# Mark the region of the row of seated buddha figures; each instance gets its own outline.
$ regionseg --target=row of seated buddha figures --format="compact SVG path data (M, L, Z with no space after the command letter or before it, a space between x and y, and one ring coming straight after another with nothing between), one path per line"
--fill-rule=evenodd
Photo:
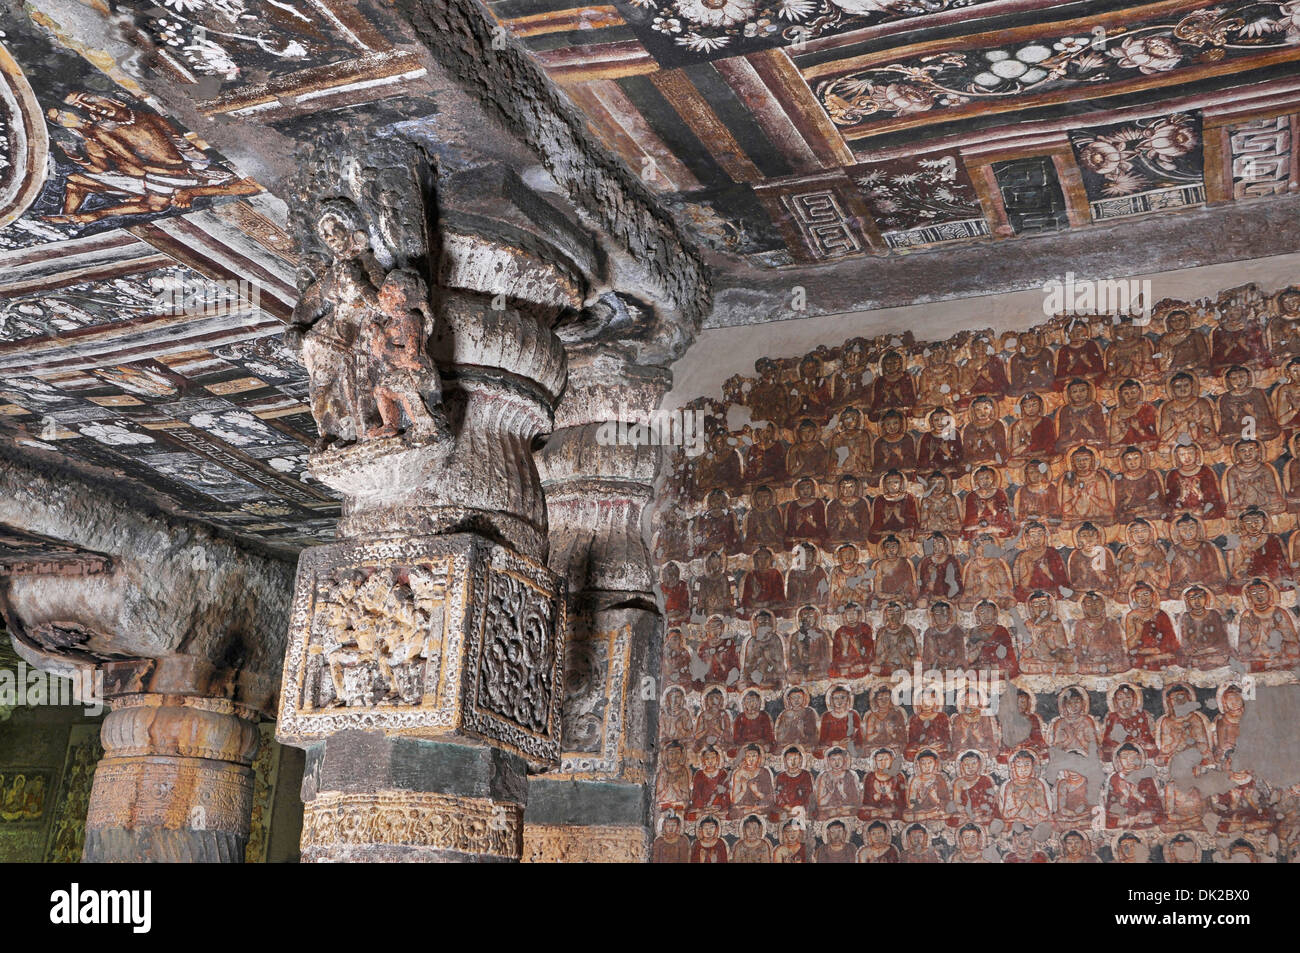
M1111 611L1112 603L1096 590L1085 591L1077 602L1056 599L1049 591L1034 589L1006 615L994 601L983 597L968 614L945 600L933 600L926 609L909 609L901 600L882 601L879 611L850 600L831 615L810 604L799 606L792 621L782 621L771 609L756 609L746 621L714 614L702 624L677 625L667 630L662 669L666 685L692 686L719 685L732 692L749 687L768 689L840 678L887 677L920 664L923 669L1000 671L1007 680L1024 675L1115 675L1134 670L1159 671L1169 666L1208 671L1233 663L1252 672L1291 671L1300 666L1300 639L1294 611L1282 603L1277 587L1268 579L1257 577L1246 582L1240 595L1219 600L1207 587L1195 583L1182 591L1180 602L1163 602L1155 586L1140 580L1130 587L1125 612Z
M1038 522L1052 535L1068 537L1086 523L1098 528L1106 540L1122 539L1135 519L1171 528L1186 516L1199 521L1210 537L1240 529L1235 523L1246 513L1257 512L1277 529L1291 529L1300 505L1300 437L1297 433L1297 449L1281 472L1266 460L1259 440L1240 440L1232 447L1233 463L1209 466L1196 445L1178 445L1173 455L1177 465L1162 472L1147 465L1148 453L1131 446L1123 452L1118 473L1100 467L1097 453L1087 447L1076 448L1058 477L1046 463L1033 460L1015 473L1021 482L1002 487L1000 469L984 466L972 473L972 488L955 493L950 475L935 470L922 482L908 482L903 473L892 469L882 479L878 493L865 492L859 476L843 475L828 483L802 477L787 490L761 484L750 493L732 497L723 488L709 491L697 512L665 513L657 528L656 551L664 560L689 560L717 552L751 555L761 548L782 549L806 542L820 546L877 543L892 535L907 543L937 532L967 543L985 534L1000 540L1014 539Z
M945 342L906 346L900 340L853 338L837 348L821 347L799 359L760 358L755 365L757 378L734 377L723 384L724 401L748 408L750 419L792 428L805 418L822 424L850 405L875 423L891 411L921 419L937 408L965 410L978 398L1015 399L1032 392L1045 396L1062 394L1076 380L1117 392L1129 381L1155 386L1179 374L1220 376L1236 366L1278 372L1290 358L1300 356L1300 288L1290 287L1267 298L1251 285L1225 292L1213 306L1208 301L1197 307L1169 299L1158 303L1149 322L1122 316L1102 315L1071 319L1063 317L1023 332L1003 334L996 342L990 332L965 333Z
M1202 704L1193 686L1175 681L1158 693L1133 682L1120 682L1096 694L1096 704L1084 686L1070 685L1049 699L1058 713L1044 725L1035 693L1006 686L1016 701L1008 712L984 703L994 692L974 689L957 689L953 713L946 711L942 693L918 692L910 709L894 700L894 689L881 683L859 694L856 703L850 686L839 684L828 690L821 711L811 705L808 690L794 687L769 703L757 689L745 692L738 712L730 709L723 692L714 687L692 702L680 687L666 691L660 715L661 765L683 773L689 766L722 768L749 759L750 752L777 771L797 751L802 761L826 762L831 752L841 752L847 765L869 766L883 749L891 752L900 762L915 763L928 750L941 765L953 767L967 751L977 751L990 765L1007 763L1021 750L1029 750L1039 762L1066 760L1088 765L1112 764L1124 744L1136 745L1141 756L1160 771L1189 763L1199 772L1225 766L1239 739L1250 683L1239 680L1222 683ZM1159 693L1164 713L1154 717L1143 704L1148 695L1153 702ZM1213 716L1205 714L1212 701Z
M1257 834L1208 839L1181 832L1171 836L1130 830L1099 832L1083 826L1056 831L1015 823L992 833L983 825L969 821L949 831L936 831L919 822L832 820L816 836L808 826L794 819L773 823L757 813L741 820L737 834L724 835L724 823L712 814L701 818L690 835L680 816L670 813L663 815L651 852L652 863L1227 863L1257 863L1275 860L1268 838ZM1282 848L1289 860L1295 855L1291 843Z
M732 434L720 428L711 433L705 453L693 463L693 492L786 485L801 478L833 481L844 475L855 475L872 486L879 486L885 474L895 469L909 478L938 471L959 480L983 466L1020 468L1030 463L1051 463L1066 459L1076 447L1087 446L1107 460L1117 460L1131 449L1154 454L1167 466L1176 447L1195 444L1210 462L1227 462L1237 441L1255 439L1274 457L1283 447L1282 435L1294 435L1300 423L1300 358L1287 365L1288 378L1268 392L1255 385L1251 369L1237 366L1223 374L1223 392L1212 398L1200 394L1201 382L1191 373L1174 374L1157 397L1136 380L1126 380L1118 389L1114 404L1099 399L1091 383L1077 378L1065 386L1064 403L1051 412L1043 396L1032 392L1004 405L988 395L975 398L964 413L938 407L926 415L921 433L909 428L909 421L898 411L889 412L876 424L866 423L857 407L844 408L829 426L804 417L788 432L769 422Z

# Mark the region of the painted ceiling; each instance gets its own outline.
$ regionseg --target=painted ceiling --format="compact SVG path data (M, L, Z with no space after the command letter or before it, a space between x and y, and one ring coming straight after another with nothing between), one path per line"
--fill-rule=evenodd
M492 42L519 44L579 110L592 137L625 163L702 246L764 271L1072 229L1239 200L1264 202L1300 186L1295 145L1300 99L1300 2L1047 3L1022 0L632 0L579 8L564 0L494 0L477 9L498 27ZM447 125L420 47L393 8L338 0L32 0L22 16L0 9L0 440L10 451L71 467L171 513L208 523L283 553L332 537L339 501L304 471L316 433L307 407L305 374L279 338L296 298L298 261L257 157L262 138L291 150L360 115L427 131L433 144ZM193 129L208 122L240 130L216 149Z
M524 44L584 113L591 129L648 184L692 221L701 241L767 266L822 262L941 244L1034 234L1287 192L1300 185L1294 143L1300 98L1300 5L1290 2L1053 3L1022 0L621 0L608 5L576 7L562 0L497 0L488 4L501 26Z

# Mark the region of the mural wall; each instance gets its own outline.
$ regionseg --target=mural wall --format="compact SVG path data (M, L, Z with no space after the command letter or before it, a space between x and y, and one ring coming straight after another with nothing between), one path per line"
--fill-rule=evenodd
M1148 315L1063 315L1015 335L970 330L942 343L856 338L791 359L759 359L755 377L729 379L721 396L688 405L704 412L708 448L693 460L679 452L660 495L653 536L667 630L662 674L654 858L658 862L1035 862L1288 860L1300 844L1300 787L1271 782L1235 751L1258 694L1295 684L1300 655L1295 590L1300 538L1300 287L1268 291L1246 284L1200 301L1161 300ZM1095 312L1096 302L1067 294L1061 308Z

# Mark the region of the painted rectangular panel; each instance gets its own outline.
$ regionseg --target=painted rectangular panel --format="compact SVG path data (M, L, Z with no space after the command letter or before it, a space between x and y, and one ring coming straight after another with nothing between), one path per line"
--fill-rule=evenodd
M1016 233L1051 231L1067 228L1069 224L1065 198L1052 161L1049 157L1031 157L994 163L992 169L997 181L1009 223Z

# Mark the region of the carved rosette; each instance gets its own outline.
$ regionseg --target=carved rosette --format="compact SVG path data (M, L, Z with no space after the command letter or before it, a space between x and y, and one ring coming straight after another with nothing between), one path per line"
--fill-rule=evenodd
M516 860L520 855L522 836L522 809L519 805L485 798L452 796L447 794L393 790L360 794L326 793L305 804L301 845L303 862L346 861L420 860L423 853L434 859L446 854L472 855L477 859Z
M565 613L562 581L542 565L471 533L444 536L388 538L332 544L306 550L300 558L277 736L281 742L306 747L343 730L366 730L433 739L471 738L517 753L539 768L558 764Z

